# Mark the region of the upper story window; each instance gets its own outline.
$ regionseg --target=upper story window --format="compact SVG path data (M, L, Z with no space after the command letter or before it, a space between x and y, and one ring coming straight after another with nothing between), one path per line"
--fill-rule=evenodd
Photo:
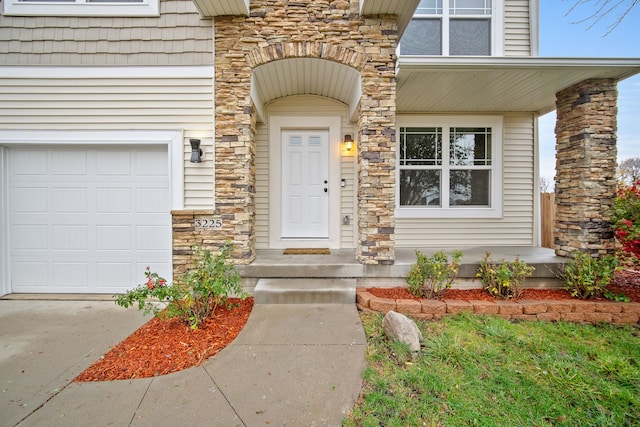
M499 55L499 41L501 37L501 21L500 17L502 2L498 0L421 0L414 16L406 29L400 45L400 55L465 56L482 56Z
M117 17L140 16L159 16L159 0L4 0L4 14L10 16L110 16Z

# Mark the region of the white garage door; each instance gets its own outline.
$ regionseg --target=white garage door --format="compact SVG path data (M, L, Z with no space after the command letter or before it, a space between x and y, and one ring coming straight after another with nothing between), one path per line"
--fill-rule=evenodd
M169 279L171 267L170 187L169 183L167 146L100 146L74 145L70 146L31 146L24 148L11 147L8 151L10 274L11 291L15 293L114 293L129 289L144 280L144 270L147 265Z

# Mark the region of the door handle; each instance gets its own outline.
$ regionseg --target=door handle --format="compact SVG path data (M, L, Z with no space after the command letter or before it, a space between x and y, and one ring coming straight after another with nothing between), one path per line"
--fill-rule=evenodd
M328 188L325 187L324 190L325 194L326 193L328 192Z

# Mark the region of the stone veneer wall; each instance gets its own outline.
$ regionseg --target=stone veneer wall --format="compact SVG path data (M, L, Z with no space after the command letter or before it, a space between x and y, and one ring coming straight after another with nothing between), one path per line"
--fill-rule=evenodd
M361 262L371 264L391 264L394 259L394 221L393 210L395 194L395 107L396 87L394 71L396 57L397 33L396 16L360 17L357 0L303 0L292 2L281 0L258 0L251 2L251 16L223 16L214 19L216 73L215 78L216 213L223 219L223 229L217 232L220 242L231 238L238 248L237 262L248 263L255 258L255 110L251 97L251 73L254 68L271 61L304 57L330 60L350 66L361 73L362 97L360 102L358 162L358 210L359 240L358 257Z
M616 193L616 150L617 81L610 79L585 80L584 81L557 93L556 152L556 170L555 189L556 195L555 250L557 255L565 256L577 250L587 251L595 254L606 254L613 249L613 235L610 225L610 212Z
M196 220L213 220L220 219L220 216L209 210L175 210L171 212L172 218L172 245L173 273L174 279L186 271L193 268L195 264L193 257L193 249L195 244L203 249L209 250L213 253L217 252L226 242L219 238L219 231L216 229L196 228L195 224Z

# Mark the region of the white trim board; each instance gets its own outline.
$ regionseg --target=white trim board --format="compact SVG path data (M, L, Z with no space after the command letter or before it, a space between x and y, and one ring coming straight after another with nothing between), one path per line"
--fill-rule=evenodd
M7 66L5 67L0 67L0 78L20 78L57 79L80 78L99 78L103 79L114 78L213 78L214 74L214 66L99 66L81 66L77 67L55 66Z

